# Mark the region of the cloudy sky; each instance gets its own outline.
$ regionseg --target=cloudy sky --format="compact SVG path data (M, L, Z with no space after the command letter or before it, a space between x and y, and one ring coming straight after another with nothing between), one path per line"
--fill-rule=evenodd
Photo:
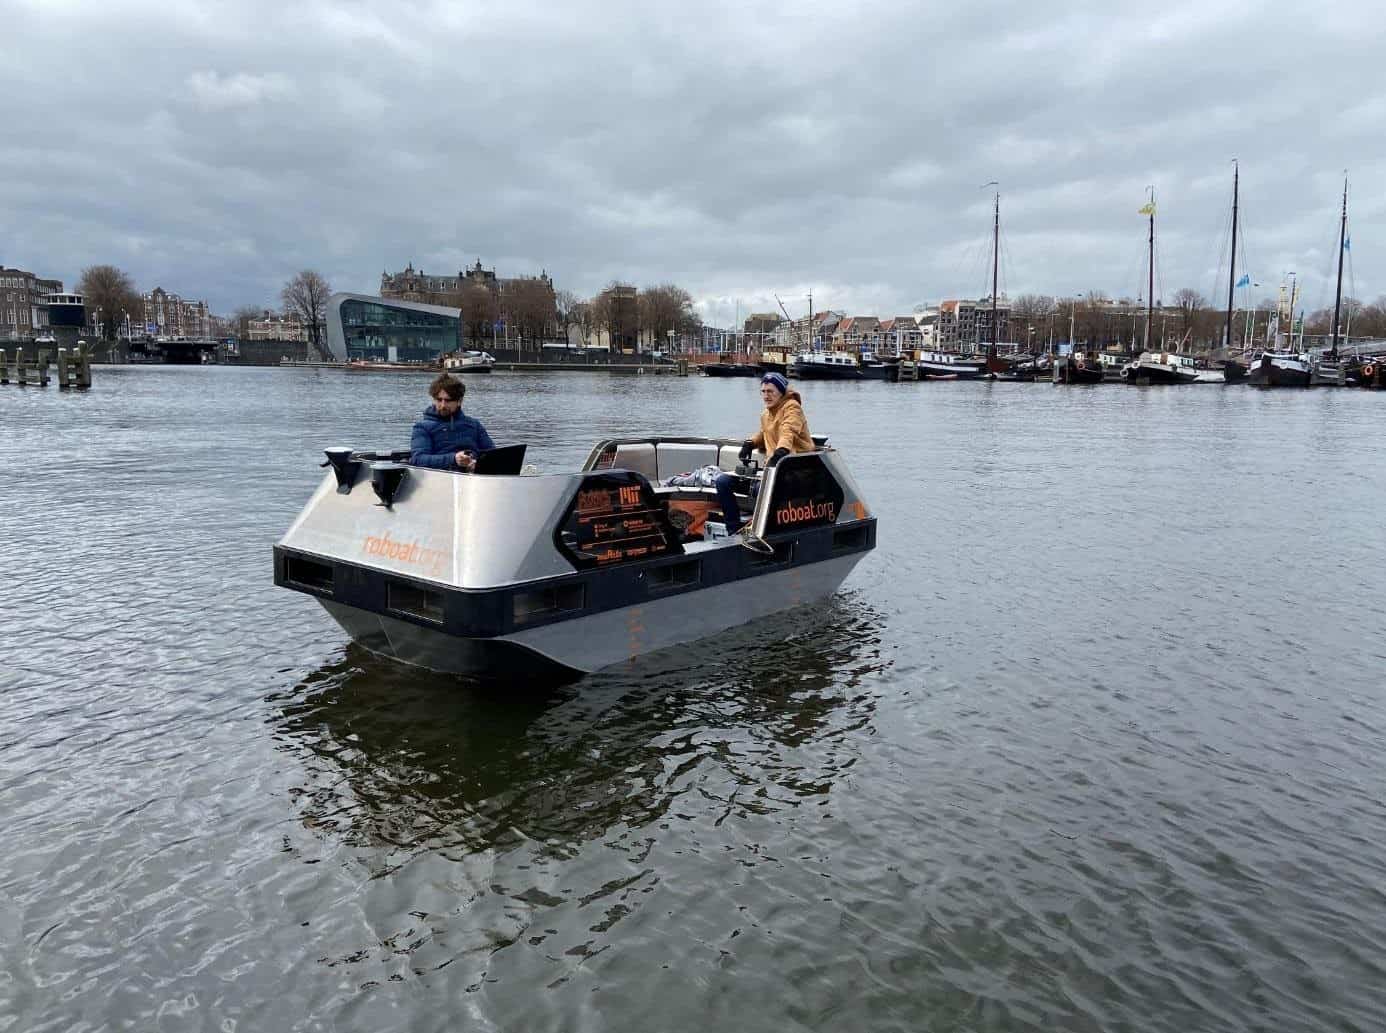
M686 286L712 324L773 307L775 292L797 316L807 305L884 316L989 289L990 180L1001 189L1003 290L1061 295L1090 288L1133 297L1142 290L1145 189L1158 195L1159 297L1186 286L1222 295L1233 157L1241 161L1246 263L1266 295L1289 269L1299 273L1309 307L1330 303L1342 171L1351 173L1351 289L1368 300L1386 292L1386 35L1376 5L1231 2L906 4L876 3L442 2L1 0L0 262L73 281L85 265L109 261L129 271L143 290L159 285L227 312L242 304L275 304L282 281L305 266L324 272L335 289L375 292L382 268L453 272L479 258L503 276L549 271L558 286L588 296L613 279Z

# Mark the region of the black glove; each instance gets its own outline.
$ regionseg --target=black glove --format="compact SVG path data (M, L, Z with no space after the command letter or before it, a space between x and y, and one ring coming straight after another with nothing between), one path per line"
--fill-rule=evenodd
M767 462L767 469L777 465L781 459L790 454L789 449L781 447L776 449Z
M739 453L739 459L742 464L749 463L753 452L753 443L750 439L744 441Z

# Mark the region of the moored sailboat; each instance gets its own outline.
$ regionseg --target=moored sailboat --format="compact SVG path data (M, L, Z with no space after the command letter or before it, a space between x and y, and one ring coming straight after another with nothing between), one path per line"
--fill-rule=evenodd
M1153 320L1155 250L1155 209L1154 188L1151 187L1149 202L1138 211L1147 216L1149 221L1148 254L1147 313L1142 352L1136 359L1123 369L1123 377L1128 385L1176 384L1189 384L1197 382L1199 373L1191 356L1165 351L1156 352L1150 349L1150 337Z
M1234 186L1231 225L1231 247L1229 261L1228 294L1224 343L1225 358L1220 363L1224 383L1233 383L1245 380L1250 370L1244 358L1233 357L1234 339L1234 292L1239 283L1235 275L1237 251L1239 200L1239 164L1234 158ZM1249 277L1244 277L1245 284L1250 285Z
M1327 352L1311 362L1311 386L1346 386L1346 368L1339 355L1341 305L1344 258L1348 247L1347 228L1347 201L1348 181L1345 173L1342 198L1336 284L1331 347Z

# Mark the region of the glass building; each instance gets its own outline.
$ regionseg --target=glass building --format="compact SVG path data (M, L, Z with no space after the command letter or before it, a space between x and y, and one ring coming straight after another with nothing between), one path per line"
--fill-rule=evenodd
M327 347L337 361L364 360L409 363L436 364L440 356L458 350L460 313L458 309L366 295L340 293L332 296L326 305Z

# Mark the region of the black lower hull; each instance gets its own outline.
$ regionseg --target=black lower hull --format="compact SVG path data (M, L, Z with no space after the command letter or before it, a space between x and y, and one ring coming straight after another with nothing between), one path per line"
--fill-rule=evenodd
M761 370L757 365L734 363L711 363L702 366L702 371L706 376L717 377L739 377L744 378L757 377L761 375Z
M1311 378L1309 371L1269 364L1258 364L1250 369L1247 380L1251 386L1262 387L1309 387Z
M790 376L797 380L858 381L863 379L863 373L855 367L845 366L838 368L796 364L791 367Z
M1224 360L1221 365L1226 383L1232 383L1244 381L1248 378L1249 368L1246 364L1235 360Z
M204 354L215 355L216 343L211 341L159 342L158 348L161 352L164 364L202 364Z
M1105 376L1103 368L1099 365L1085 363L1082 367L1072 362L1066 362L1057 367L1057 375L1053 381L1057 383L1078 385L1082 384L1099 384L1104 382Z
M887 381L892 382L899 380L899 363L881 363L879 364L865 364L861 366L859 371L862 379Z
M1137 385L1170 385L1195 383L1195 379L1181 374L1171 369L1148 367L1137 367L1131 371L1127 379L1128 384Z
M993 375L981 366L965 365L935 365L920 363L917 367L918 379L941 380L969 380L990 379Z

